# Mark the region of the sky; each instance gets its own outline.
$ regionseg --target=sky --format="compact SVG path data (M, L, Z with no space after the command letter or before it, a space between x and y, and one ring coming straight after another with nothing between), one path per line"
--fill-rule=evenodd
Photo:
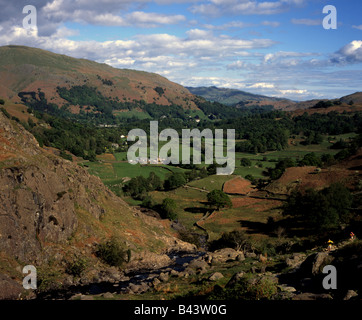
M140 0L136 1L122 0L0 0L2 11L0 19L0 45L22 45L39 48L74 57L89 59L116 67L154 72L185 86L213 86L238 89L249 92L297 100L336 98L362 90L362 0L356 0ZM29 15L34 12L22 11L27 4L36 7L36 19L30 20ZM336 19L330 15L332 11L322 11L327 4L336 7ZM336 20L336 29L325 29L323 20L330 24Z

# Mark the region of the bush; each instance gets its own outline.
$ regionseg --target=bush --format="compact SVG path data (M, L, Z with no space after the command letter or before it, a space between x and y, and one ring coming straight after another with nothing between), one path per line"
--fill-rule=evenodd
M298 191L292 192L284 206L283 214L286 215L296 216L308 224L313 228L317 230L329 230L337 227L342 223L347 223L351 217L349 209L351 207L353 198L349 190L340 183L336 183L331 185L331 186L320 191L316 191L313 189L306 190L304 194Z
M211 206L215 206L217 209L218 211L220 208L227 207L232 207L232 203L229 196L227 194L220 190L215 189L207 194L207 199L209 203Z
M117 239L113 238L104 243L98 244L96 252L96 256L100 258L102 261L111 266L120 267L127 261L126 257L128 256L127 252L120 243Z
M73 261L67 263L66 272L67 273L74 276L75 277L80 277L81 275L85 270L87 266L87 260L84 258L78 257L74 257Z
M250 159L246 158L242 158L240 162L241 166L246 167L248 167L252 165L252 163Z
M11 117L11 116L7 111L5 108L1 107L0 109L6 117L10 119Z
M268 277L254 278L250 275L246 275L238 282L231 288L227 288L215 287L214 291L208 296L208 299L215 300L221 299L224 300L236 300L234 299L243 300L269 300L273 298L277 293L277 283Z
M165 218L172 220L176 220L177 218L177 214L176 212L177 206L176 202L172 199L169 198L165 198L162 203L161 206L162 213L162 217Z
M248 239L244 231L236 230L227 233L223 233L221 237L217 240L212 241L209 245L211 251L224 248L232 248L239 251L240 250L247 244Z

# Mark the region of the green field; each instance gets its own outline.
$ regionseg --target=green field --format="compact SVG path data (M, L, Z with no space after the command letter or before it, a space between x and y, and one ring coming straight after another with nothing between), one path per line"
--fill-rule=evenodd
M313 152L320 156L326 153L335 154L339 151L328 148L332 145L328 140L338 141L340 139L348 139L356 135L350 134L334 137L325 137L322 144L305 146L298 143L285 150L269 152L262 154L236 153L236 168L232 176L213 175L189 182L186 187L182 187L168 192L162 191L150 192L151 196L156 203L161 203L164 198L171 198L175 200L178 206L177 213L179 221L191 231L201 233L203 232L194 226L194 223L199 221L209 209L206 202L207 193L215 189L222 189L225 182L238 175L244 177L250 174L256 178L265 178L263 173L267 168L274 167L278 159L285 158L302 159L306 154ZM87 166L90 173L99 177L113 191L122 196L121 189L124 183L123 178L132 178L138 176L148 177L151 172L156 173L163 181L173 172L182 172L187 170L175 166L159 165L132 165L127 162L127 152L120 152L113 155L105 155L99 156L100 162L87 162L82 164ZM212 218L205 221L202 225L208 232L210 239L216 239L224 232L242 228L248 228L248 224L264 226L269 216L278 217L280 210L269 206L270 202L263 200L239 206L235 208L223 209ZM253 164L249 167L240 166L240 159L249 158ZM139 205L141 202L128 197L123 198L131 205Z

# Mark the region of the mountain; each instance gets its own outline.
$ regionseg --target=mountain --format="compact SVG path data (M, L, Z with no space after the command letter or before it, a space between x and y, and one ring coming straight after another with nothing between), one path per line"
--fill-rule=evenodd
M352 104L351 102L353 102L353 104L358 104L362 104L362 92L357 92L343 97L342 96L339 100L343 103Z
M131 253L130 267L140 263L144 266L151 262L156 265L171 261L164 253L168 250L187 249L191 246L175 238L168 220L159 220L145 215L131 207L105 187L99 178L91 175L83 168L69 161L60 158L40 147L33 136L15 121L8 118L0 111L0 299L9 298L17 298L23 293L21 282L23 277L22 268L26 265L35 265L38 271L38 284L44 289L53 288L66 283L72 285L78 279L71 277L67 268L81 261L86 261L87 267L81 277L82 284L97 280L101 281L110 268L94 255L98 245L113 237L127 250ZM117 269L109 272L117 273Z
M291 108L287 111L292 111L294 115L301 115L306 112L309 114L316 113L328 113L332 111L339 112L339 113L346 112L358 112L362 111L362 92L357 92L352 94L344 96L338 99L326 99L302 101L297 103Z
M123 102L143 101L147 103L155 103L162 106L179 105L186 109L196 107L193 101L193 95L186 89L180 85L172 82L157 74L127 69L117 69L105 64L83 59L78 59L35 48L11 45L0 47L0 97L20 103L19 92L36 92L40 89L47 101L56 104L60 107L70 102L59 96L58 87L68 89L79 86L85 86L94 88L106 99ZM79 112L79 105L70 103L70 108L74 113Z
M271 97L255 94L235 89L224 88L220 88L213 86L209 87L186 87L190 92L194 94L202 97L209 101L213 101L228 105L236 105L242 103L249 103L254 104L262 101L265 102L265 101L270 102L285 101L286 99ZM290 104L291 101L288 100Z

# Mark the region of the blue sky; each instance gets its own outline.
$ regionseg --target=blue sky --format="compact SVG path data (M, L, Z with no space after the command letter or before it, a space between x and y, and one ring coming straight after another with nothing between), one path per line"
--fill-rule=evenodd
M251 92L300 100L319 98L334 98L362 90L362 3L358 0L177 0L135 0L38 0L33 3L37 10L37 25L31 32L23 28L23 7L32 3L24 0L13 2L0 0L3 13L0 19L0 45L16 44L37 47L79 58L85 58L112 65L117 68L127 68L159 73L171 80L186 86L212 86L235 88ZM327 15L322 12L325 5L333 5L337 10L337 30L325 30L321 23Z

